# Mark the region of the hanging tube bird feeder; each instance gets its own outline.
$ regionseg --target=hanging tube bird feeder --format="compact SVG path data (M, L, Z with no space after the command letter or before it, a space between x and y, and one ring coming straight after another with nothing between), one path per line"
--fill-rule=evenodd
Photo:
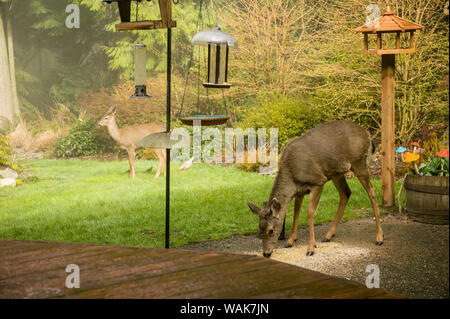
M146 94L146 46L143 44L135 44L134 48L135 70L135 93L130 97L137 98L148 98L152 96Z

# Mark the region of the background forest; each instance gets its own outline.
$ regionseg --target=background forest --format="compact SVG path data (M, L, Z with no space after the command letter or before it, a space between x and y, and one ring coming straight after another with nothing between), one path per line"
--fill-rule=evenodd
M201 0L195 1L181 0L172 6L177 26L173 32L173 111L174 125L182 125L177 121L178 115L195 113L228 114L232 117L227 125L238 127L278 127L280 146L312 127L331 119L350 119L370 129L374 136L380 136L380 57L362 55L362 35L353 31L366 22L368 4L377 4L382 13L388 6L399 16L425 26L416 37L416 53L398 55L396 63L396 143L407 143L431 133L441 134L448 126L449 21L448 2L440 0L423 1L411 0L373 1L351 0ZM57 0L0 0L0 131L9 135L13 147L34 148L60 155L88 155L114 150L114 144L104 130L99 130L94 124L112 104L118 105L118 126L165 119L166 32L162 30L150 31L114 32L114 24L119 21L117 6L94 0L65 1ZM231 52L229 66L229 81L234 85L228 90L207 90L200 84L205 77L206 56L203 48L193 47L189 41L198 31L214 28L217 24L237 39L238 49ZM133 89L133 46L136 42L147 44L148 91L153 99L130 99ZM84 140L96 144L79 153L58 152L61 148L61 138L71 130L84 132ZM141 19L159 19L158 2L154 0L140 5L138 14ZM67 5L73 3L80 7L80 28L66 28ZM137 13L133 4L132 17Z

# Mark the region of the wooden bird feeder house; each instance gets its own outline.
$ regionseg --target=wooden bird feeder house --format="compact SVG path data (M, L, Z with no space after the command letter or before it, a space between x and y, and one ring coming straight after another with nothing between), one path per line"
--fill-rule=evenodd
M160 29L165 28L171 28L176 27L176 21L171 20L172 14L171 1L163 0L159 0L159 6L160 10L161 18L160 20L145 20L139 21L136 13L136 21L131 21L131 2L135 2L137 7L143 0L103 0L103 2L110 3L117 2L119 10L120 15L121 23L115 25L116 32L117 31L144 30ZM151 0L147 0L148 3Z
M383 12L382 16L356 29L355 32L362 32L364 36L364 43L363 54L378 54L376 55L392 54L413 53L415 52L414 41L414 32L417 30L424 30L423 26L417 24L394 15L394 11L388 11ZM383 35L386 35L390 33L395 34L396 36L396 48L383 48ZM401 33L409 33L409 48L401 48ZM376 34L376 49L369 49L369 36Z
M207 82L203 83L203 86L207 88L229 88L232 84L227 83L228 71L228 63L229 47L234 47L236 44L236 40L230 35L224 32L222 32L220 26L217 26L216 29L203 31L199 32L193 37L192 42L193 45L202 45L208 47L208 73Z
M382 69L381 82L382 86L381 107L381 142L382 164L381 174L382 176L382 203L384 207L391 207L395 205L395 148L394 144L395 140L395 107L394 103L395 89L395 54L411 53L415 53L414 38L414 32L418 30L424 30L423 26L396 16L389 8L379 17L354 30L357 32L362 32L364 36L364 41L363 54L374 54L382 56ZM383 36L387 36L390 34L395 34L395 48L383 47ZM406 48L402 48L401 34L409 33L409 41L405 42L410 46ZM369 49L369 36L376 34L376 49ZM391 42L387 41L388 45Z

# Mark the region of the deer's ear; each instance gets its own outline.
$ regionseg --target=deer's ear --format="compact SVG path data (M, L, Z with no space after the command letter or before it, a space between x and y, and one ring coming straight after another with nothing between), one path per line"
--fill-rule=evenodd
M116 113L116 106L112 106L108 109L107 114L110 114L115 115Z
M277 216L281 208L281 204L280 203L276 198L273 198L270 203L270 205L271 211L274 216Z
M260 216L261 208L260 208L256 205L247 201L246 202L246 203L252 212L258 216Z

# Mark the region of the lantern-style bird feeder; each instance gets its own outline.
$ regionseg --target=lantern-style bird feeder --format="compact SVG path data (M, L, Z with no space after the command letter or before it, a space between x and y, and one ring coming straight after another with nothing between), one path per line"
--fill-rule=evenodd
M381 16L356 29L355 32L362 32L364 36L364 43L363 54L374 54L382 56L382 85L381 108L382 126L381 130L382 174L382 203L384 207L391 207L395 205L395 152L394 145L395 131L394 127L395 123L395 112L394 101L395 91L394 87L395 81L395 55L405 53L415 53L414 40L414 32L418 30L424 30L423 26L404 19L397 16L389 8ZM395 34L395 48L383 48L383 35L386 36L389 34ZM409 48L401 48L401 34L409 33ZM369 36L376 33L376 49L369 49Z
M146 54L146 46L143 44L135 44L134 49L135 71L135 93L131 97L147 98L152 96L146 94L146 59L147 61Z
M235 38L224 32L222 32L220 26L217 26L216 29L203 31L199 32L193 37L192 42L193 45L203 45L208 47L208 75L207 82L203 83L203 86L207 88L228 88L232 85L228 83L227 84L229 47L233 47L237 44Z

